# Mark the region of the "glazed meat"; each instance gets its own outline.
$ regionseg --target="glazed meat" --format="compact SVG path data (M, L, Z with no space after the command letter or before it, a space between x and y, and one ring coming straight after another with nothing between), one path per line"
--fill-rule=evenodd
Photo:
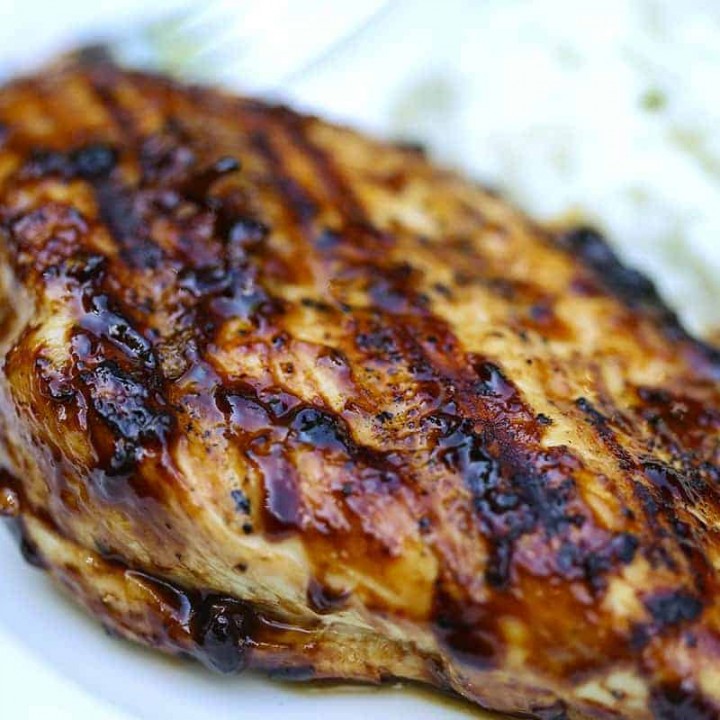
M3 466L0 505L19 527L24 552L110 629L123 636L228 672L254 667L290 679L414 680L462 695L480 706L533 718L606 718L707 720L720 717L720 353L688 335L645 277L622 265L599 234L584 228L555 230L536 224L493 193L427 161L417 148L383 143L291 110L118 68L97 58L64 62L35 77L14 82L0 91L1 419Z

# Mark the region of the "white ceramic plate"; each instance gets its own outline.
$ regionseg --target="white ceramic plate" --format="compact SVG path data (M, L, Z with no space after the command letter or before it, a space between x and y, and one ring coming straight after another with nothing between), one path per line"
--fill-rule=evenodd
M720 274L720 139L713 131L720 122L720 105L708 91L720 71L720 9L712 1L610 0L599 5L570 0L444 0L394 0L386 13L274 92L298 104L382 133L424 140L435 155L503 188L530 210L547 218L569 211L610 228L621 252L651 271L667 295L675 300L696 327L720 324L718 278ZM24 565L8 534L0 531L0 713L11 720L167 718L298 719L341 715L348 720L405 716L420 720L479 717L466 707L405 689L295 689L251 675L221 679L199 668L112 640L50 587L44 576ZM151 5L143 0L118 0L103 5L95 0L25 0L0 9L0 75L30 67L77 42L159 15L187 1ZM242 87L242 78L224 80Z

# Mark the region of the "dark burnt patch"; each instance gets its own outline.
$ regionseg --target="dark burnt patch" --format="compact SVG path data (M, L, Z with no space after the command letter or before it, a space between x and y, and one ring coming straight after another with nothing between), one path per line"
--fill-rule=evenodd
M715 720L718 716L718 709L713 707L698 694L684 689L679 685L663 685L652 690L650 700L650 707L654 720Z
M165 126L162 130L144 138L141 142L139 150L139 160L142 173L142 184L147 186L152 185L162 185L166 186L182 183L187 180L190 174L197 169L197 156L181 123L177 118L173 117L169 119Z
M579 227L557 237L558 246L571 253L581 261L591 273L594 281L632 310L642 312L662 329L670 341L688 342L701 359L711 367L714 375L720 376L720 350L691 336L682 325L677 315L663 300L652 281L641 272L624 264L607 241L597 230L587 227Z
M633 561L639 546L639 541L636 536L629 533L619 533L603 540L601 544L589 546L585 543L566 540L562 542L556 556L556 566L560 575L569 580L582 580L596 592L600 592L606 588L606 575L620 564L627 565Z
M86 313L79 324L83 329L104 340L122 352L124 357L151 370L157 367L158 363L151 343L136 329L128 318L123 315L110 296L103 294L97 294L91 292L85 294Z
M77 178L93 181L108 177L114 169L118 160L118 151L113 146L102 143L95 143L80 147L67 153L55 150L34 150L21 170L21 176L29 178L59 177L67 180Z
M437 428L433 459L452 472L458 473L471 494L473 507L482 532L490 541L490 556L486 577L489 584L496 588L505 588L510 583L513 547L522 536L540 530L548 537L561 536L584 522L574 506L575 486L571 477L557 471L557 463L563 463L562 457L548 453L541 463L531 462L531 458L514 457L499 441L491 427L482 432L474 430L472 421L458 419L448 415L436 415L428 418L429 428ZM588 553L581 548L572 546L584 562ZM608 568L597 568L597 574ZM505 452L497 452L502 447Z
M162 399L112 361L105 360L91 370L82 371L79 375L80 382L88 392L90 405L96 414L110 431L112 439L112 452L104 469L109 475L121 475L131 472L142 457L147 446L162 444L173 426L173 417L163 406Z
M596 280L631 308L648 310L658 321L677 324L677 318L661 299L652 281L637 270L625 266L604 237L595 229L588 227L580 227L561 235L558 239L559 246L573 254L591 270Z
M162 250L149 238L137 200L131 190L116 182L98 183L94 189L100 217L104 225L121 251L123 257L134 267L141 269L150 269L158 266L163 256Z
M296 412L289 426L293 436L297 442L322 451L343 453L349 456L357 453L357 447L351 438L349 428L337 415L312 407L304 407Z
M489 361L472 358L472 365L478 377L478 381L474 388L479 395L488 398L499 398L509 405L511 410L523 410L519 392L515 386L497 365Z
M270 233L270 229L267 225L256 219L251 217L241 217L233 216L225 234L229 242L244 249L248 249L258 246L267 238Z
M617 460L619 465L622 470L632 470L636 465L635 461L627 450L622 446L612 425L612 420L599 411L591 401L584 397L576 398L575 405L582 412L588 422L594 429L600 439Z
M70 155L70 162L76 174L82 178L94 180L107 177L113 170L117 164L118 156L118 152L114 147L104 144L99 143L86 146L74 151Z
M362 274L369 276L367 290L372 306L390 314L411 314L415 312L425 313L429 300L414 289L417 279L417 272L409 263L400 263L387 267L371 267L363 266Z
M658 593L650 597L645 598L644 603L655 622L662 629L669 628L679 624L696 620L701 614L703 610L703 604L701 600L689 592L678 590Z
M680 501L687 505L695 505L712 492L700 474L691 467L686 471L679 471L668 464L654 458L642 463L645 475L660 493L664 502L669 503Z

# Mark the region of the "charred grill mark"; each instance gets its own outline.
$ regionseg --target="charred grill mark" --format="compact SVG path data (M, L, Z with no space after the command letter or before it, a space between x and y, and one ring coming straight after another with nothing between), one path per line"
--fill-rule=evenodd
M125 142L128 143L138 138L139 134L131 114L120 104L115 96L115 89L120 79L120 74L116 66L108 62L100 62L92 68L85 77L89 88L112 121ZM129 75L122 75L123 79L126 83L129 79Z
M312 277L311 261L312 255L308 256L307 251L312 249L313 239L316 233L315 223L319 209L315 199L286 168L282 155L273 146L271 138L264 130L253 129L249 133L249 142L254 153L260 157L269 171L269 184L270 190L286 221L282 227L298 245L292 255L292 273L296 280L306 276Z
M596 591L602 590L605 576L621 558L635 553L629 536L598 533L600 539L590 546L571 538L587 524L586 512L577 495L571 472L581 465L566 448L554 448L544 452L538 452L537 443L545 427L526 404L519 391L497 365L477 356L465 356L457 340L441 321L415 302L410 290L403 294L409 304L418 309L419 319L410 324L408 313L396 317L386 310L355 334L357 347L367 356L407 366L419 390L427 387L428 399L438 410L426 415L423 428L432 438L432 462L461 477L470 494L475 517L491 549L485 576L490 586L499 590L507 589L511 585L514 547L523 536L537 532L568 538L563 546L565 557L559 554L554 561L555 572L562 577L583 579ZM427 346L419 341L424 335L420 328L425 319L444 340Z
M329 155L318 145L310 140L308 133L308 121L290 112L282 111L280 115L283 127L294 145L306 155L316 169L319 177L324 186L330 202L339 209L346 222L366 226L370 225L367 214L349 184L342 176L341 170Z
M595 407L587 398L581 397L575 401L576 407L584 414L588 422L595 430L599 438L617 460L620 468L624 471L631 471L636 467L636 463L632 457L619 441L615 432L611 426L608 418L595 408Z
M707 498L713 493L694 468L690 467L680 472L655 457L635 458L622 447L608 418L600 412L585 398L579 398L576 403L605 445L618 460L619 467L623 472L632 473L641 470L647 482L633 481L633 490L654 532L654 541L644 548L645 553L652 562L659 562L671 568L676 568L676 562L665 547L668 540L672 540L676 546L687 559L697 587L703 589L708 569L708 562L694 538L688 537L677 517L677 505L690 506L697 503L702 498ZM664 518L665 524L661 525L659 517Z
M677 315L663 300L652 281L642 273L623 264L602 235L592 228L582 227L570 231L556 238L558 246L578 258L588 269L596 282L614 296L630 310L644 313L664 332L670 341L687 343L709 367L714 378L720 378L720 350L691 336L682 325Z
M687 506L696 505L704 499L713 494L711 489L697 472L680 472L663 462L653 458L644 462L642 466L646 476L651 482L653 486L659 490L665 503L674 503L678 500Z
M691 397L655 388L641 387L637 389L639 403L636 409L641 418L646 422L653 435L688 467L697 466L700 460L720 453L720 445L714 431L720 430L720 413L712 406Z
M203 169L192 176L183 184L180 190L181 194L199 204L208 204L209 200L209 189L220 179L236 172L240 169L240 163L233 157L226 156L219 159L209 166Z
M138 212L136 200L131 190L116 182L107 182L94 185L95 197L99 212L100 218L120 250L123 257L133 267L140 269L150 269L157 268L163 257L162 251L148 236L146 229Z
M429 298L413 288L414 280L418 273L409 263L401 262L381 266L368 263L362 266L362 272L367 278L367 293L373 307L392 315L405 315L418 314L428 316Z
M139 148L139 163L142 174L142 185L159 187L174 188L179 195L185 190L189 198L197 203L205 201L205 193L200 195L193 193L192 179L199 174L201 181L196 190L209 190L209 182L205 188L203 180L217 179L217 175L212 173L204 178L201 170L198 174L198 158L190 140L179 121L171 116L166 122L161 130L143 138Z
M250 139L251 145L257 154L265 161L271 172L275 189L279 196L280 201L290 215L303 240L310 231L312 222L316 217L318 210L316 202L296 180L286 172L281 155L275 150L270 139L266 133L260 130L251 132Z
M93 182L103 179L109 176L117 164L118 152L113 146L103 143L93 143L69 152L63 152L55 150L34 150L21 170L21 176L28 178L36 179L51 176L57 176L66 180L80 178Z

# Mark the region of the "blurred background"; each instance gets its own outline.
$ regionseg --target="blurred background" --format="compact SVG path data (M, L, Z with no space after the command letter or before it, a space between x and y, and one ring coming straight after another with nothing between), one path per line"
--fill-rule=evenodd
M695 331L710 335L720 327L720 41L720 3L715 0L361 0L253 0L148 2L144 0L5 1L0 26L0 78L31 70L79 44L109 42L126 61L285 102L383 136L421 142L438 161L456 167L503 192L528 211L544 219L592 223L606 231L621 254L650 274ZM317 701L250 677L229 684L185 668L172 667L137 649L111 644L96 627L44 590L45 579L26 570L9 544L0 553L0 573L9 592L0 593L0 685L3 710L13 718L125 717L258 717L261 706L269 717L316 718ZM397 696L353 695L323 697L323 712L343 711L347 718L364 717L370 712L425 718L471 717L463 710ZM351 696L358 715L347 712L347 698ZM255 714L237 715L240 708L255 707Z

